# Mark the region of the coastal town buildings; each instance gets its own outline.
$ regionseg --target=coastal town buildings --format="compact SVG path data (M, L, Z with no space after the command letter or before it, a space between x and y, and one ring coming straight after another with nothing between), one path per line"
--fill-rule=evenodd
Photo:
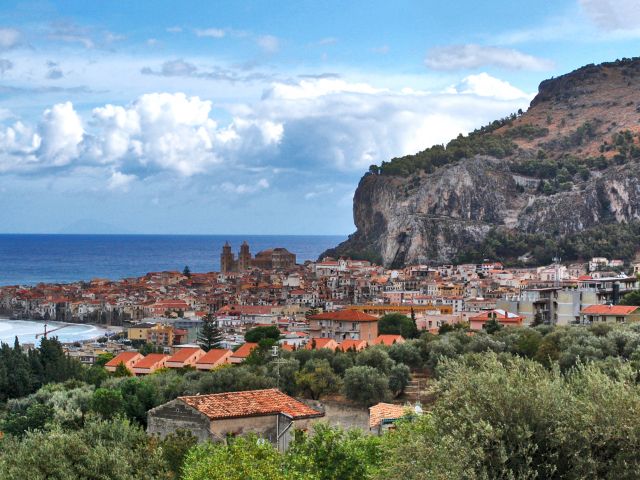
M232 260L222 272L151 272L141 277L118 280L94 279L83 283L0 286L0 314L9 318L89 323L110 329L104 338L64 346L67 353L90 365L103 353L121 354L150 344L156 352L174 357L145 366L151 359L138 366L139 375L157 368L214 368L223 363L242 363L256 346L245 343L244 334L256 326L276 326L281 333L280 346L285 350L305 348L356 348L388 341L378 340L377 319L386 314L400 313L413 319L419 331L437 334L444 325L463 323L482 329L480 319L489 313L503 311L515 315L521 325L544 324L563 325L603 321L587 313L590 306L617 305L624 295L640 288L639 263L621 266L614 260L595 258L588 262L527 268L509 268L498 262L438 266L414 265L398 269L387 269L366 261L328 258L299 265L280 248L267 249L265 255L252 256L248 244L243 244L237 257L228 257L230 249L225 246L222 253ZM222 332L221 349L232 352L219 362L207 363L200 361L205 352L189 357L187 348L198 350L198 336L205 320L213 322ZM635 321L635 315L623 316L625 321ZM126 364L131 371L136 367Z

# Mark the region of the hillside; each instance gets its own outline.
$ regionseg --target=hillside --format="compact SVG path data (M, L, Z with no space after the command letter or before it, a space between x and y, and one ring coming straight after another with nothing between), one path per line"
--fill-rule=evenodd
M460 136L444 146L435 146L413 155L395 159L370 168L360 181L354 197L354 219L357 230L349 239L324 254L368 258L392 267L406 264L481 260L485 257L498 258L511 263L543 263L557 254L568 260L597 255L633 258L640 243L640 168L640 57L584 67L562 76L543 81L528 110L494 122L465 136Z

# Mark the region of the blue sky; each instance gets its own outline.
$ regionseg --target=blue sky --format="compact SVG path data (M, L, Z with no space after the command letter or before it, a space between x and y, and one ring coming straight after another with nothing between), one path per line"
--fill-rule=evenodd
M424 149L528 105L540 81L583 65L638 55L640 43L640 0L504 1L472 1L291 1L287 2L243 1L3 1L0 7L0 233L108 232L113 233L163 233L346 234L353 231L352 196L359 179L371 164Z

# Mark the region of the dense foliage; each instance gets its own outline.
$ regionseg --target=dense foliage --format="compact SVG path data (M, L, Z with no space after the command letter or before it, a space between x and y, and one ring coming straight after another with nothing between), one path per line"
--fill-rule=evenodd
M374 165L370 166L370 173L388 175L407 176L422 171L430 173L438 167L456 162L465 158L470 158L476 155L487 155L499 158L503 158L514 153L517 147L507 136L495 134L487 134L477 131L466 136L460 135L445 145L436 145L413 155L395 158L388 162L383 161L380 167Z
M566 235L562 237L549 233L527 233L499 228L491 229L481 243L469 246L457 259L458 263L479 262L488 257L502 262L508 265L530 264L539 265L549 264L555 256L559 256L566 261L588 259L597 256L604 256L610 258L618 258L628 261L632 260L636 254L640 232L640 222L603 224L575 234ZM526 261L518 260L522 256L527 257Z
M0 430L6 434L0 441L0 477L45 479L144 478L364 479L403 478L409 479L490 478L633 478L639 462L635 453L640 445L640 428L636 420L640 412L640 324L624 325L599 324L588 327L497 328L491 333L457 329L441 335L423 333L422 337L388 347L378 346L358 352L335 352L326 349L285 352L277 364L268 355L255 364L219 368L211 372L163 370L142 378L109 376L92 385L80 379L49 383L29 395L8 401L0 419ZM225 444L195 446L195 437L180 431L162 441L143 434L148 409L185 394L222 392L278 386L292 395L319 398L340 390L353 401L365 406L397 395L410 379L410 369L428 369L433 385L427 397L429 414L407 418L396 431L377 437L320 425L311 436L298 431L288 453L278 453L271 445L252 437L235 439Z

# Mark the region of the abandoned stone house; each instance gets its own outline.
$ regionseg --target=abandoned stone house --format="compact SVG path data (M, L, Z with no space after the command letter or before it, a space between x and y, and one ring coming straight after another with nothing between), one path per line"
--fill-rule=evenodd
M149 410L147 432L163 437L180 429L190 430L201 441L225 441L228 437L253 433L277 446L283 452L288 446L295 429L307 430L312 422L323 416L323 412L318 411L276 389L261 390L178 397L174 400Z

